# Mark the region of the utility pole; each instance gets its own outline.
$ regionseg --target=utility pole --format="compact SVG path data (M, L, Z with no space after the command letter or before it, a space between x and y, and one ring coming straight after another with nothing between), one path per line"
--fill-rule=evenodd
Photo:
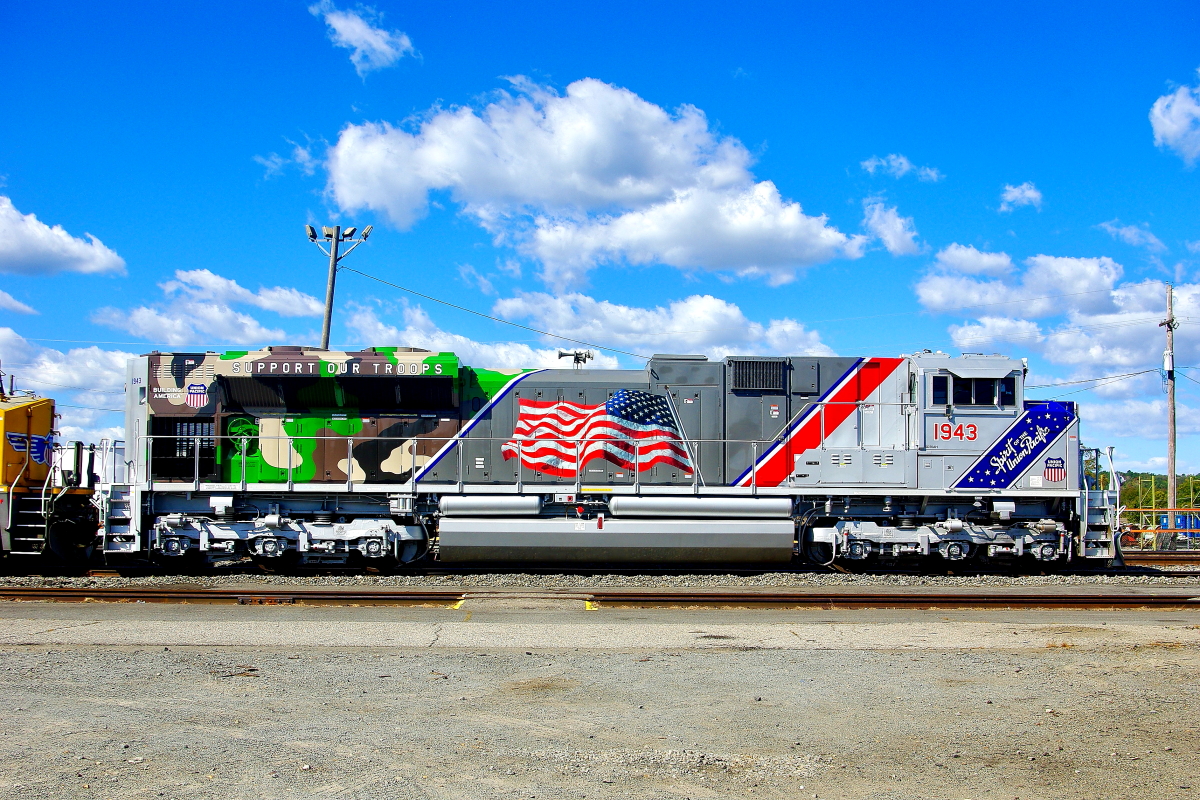
M1166 301L1167 317L1159 326L1166 328L1166 347L1163 366L1165 375L1167 395L1167 505L1168 527L1172 529L1176 528L1177 489L1176 466L1176 403L1174 353L1174 339L1173 332L1179 326L1173 315L1173 287L1169 282L1166 286ZM1174 541L1175 535L1170 534L1170 540Z
M323 226L322 231L323 238L329 242L328 251L322 245L313 226L306 225L306 232L310 242L317 244L318 248L329 257L329 265L321 342L321 349L328 350L331 327L336 277L340 260L346 257L360 244L366 241L374 227L369 225L364 229L358 239L354 238L357 229L353 227L344 230L339 226ZM342 242L353 243L344 253L339 253Z
M328 350L329 344L335 288L336 276L339 258L339 247L341 236L341 226L334 226L330 244L329 263L322 332L321 339L321 350Z

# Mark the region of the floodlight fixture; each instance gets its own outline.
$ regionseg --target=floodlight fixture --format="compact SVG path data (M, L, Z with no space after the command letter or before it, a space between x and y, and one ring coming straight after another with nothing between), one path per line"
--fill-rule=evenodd
M374 228L369 225L363 228L359 240L354 238L359 229L355 226L343 228L339 226L323 226L321 230L326 243L319 240L314 226L306 224L305 228L308 239L318 247L329 260L329 268L321 340L321 349L328 350L331 325L336 276L341 260L366 240Z

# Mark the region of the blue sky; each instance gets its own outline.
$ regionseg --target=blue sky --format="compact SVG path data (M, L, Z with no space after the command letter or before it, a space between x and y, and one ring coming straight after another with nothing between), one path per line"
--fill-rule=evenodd
M120 426L116 408L125 354L160 349L317 343L326 265L301 233L304 223L375 224L375 234L345 264L436 297L530 326L640 354L659 352L896 354L921 348L1027 356L1035 385L1142 372L1110 383L1076 383L1030 393L1083 402L1087 443L1116 444L1124 466L1162 468L1165 411L1160 377L1164 281L1176 285L1179 365L1200 365L1200 26L1194 4L1004 4L991 7L806 4L545 4L109 4L9 2L0 68L13 92L0 124L0 357L24 385L55 394L64 406L64 433L95 436ZM336 345L402 344L452 350L481 366L544 365L560 343L342 273L332 342ZM1200 385L1180 379L1180 466L1200 470ZM609 351L599 362L639 367L638 359Z

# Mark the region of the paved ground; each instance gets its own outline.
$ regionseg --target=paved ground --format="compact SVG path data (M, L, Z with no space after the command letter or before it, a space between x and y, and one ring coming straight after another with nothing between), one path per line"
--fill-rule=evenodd
M0 708L5 720L0 741L0 797L337 798L808 798L1183 798L1200 796L1200 748L1195 711L1200 690L1200 611L848 611L609 609L586 611L575 601L484 600L459 607L339 608L0 603Z

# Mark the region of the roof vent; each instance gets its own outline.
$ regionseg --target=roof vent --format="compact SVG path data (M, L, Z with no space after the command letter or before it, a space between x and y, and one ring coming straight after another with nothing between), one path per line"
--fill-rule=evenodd
M786 374L787 360L783 358L729 358L727 362L730 369L730 388L735 391L756 391L786 393Z

